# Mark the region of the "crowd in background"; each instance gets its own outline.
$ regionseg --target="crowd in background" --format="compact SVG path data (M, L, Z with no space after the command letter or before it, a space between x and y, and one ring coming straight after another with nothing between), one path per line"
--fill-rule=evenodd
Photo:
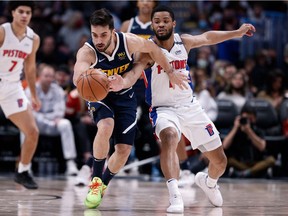
M236 30L243 22L248 22L256 26L256 32L253 38L238 40L230 40L217 45L191 50L189 54L189 64L195 93L211 119L216 122L218 112L217 107L217 100L231 100L236 106L239 115L247 101L257 98L267 100L273 107L278 115L279 125L281 129L272 135L288 135L287 127L288 115L284 119L280 119L280 109L288 98L288 1L282 1L274 2L244 1L160 1L159 4L167 4L175 10L177 25L177 31L183 33L199 34L208 30ZM129 19L137 14L136 2L132 1L119 1L115 2L103 1L39 1L33 15L30 27L41 37L41 44L36 58L39 69L42 64L54 66L55 72L52 82L56 83L63 89L66 100L65 118L71 120L74 130L78 155L82 158L81 164L89 157L94 135L96 129L88 114L87 110L83 101L79 101L72 82L72 76L76 52L90 36L89 16L94 10L104 7L112 11L115 21L115 29L119 30L123 21ZM6 1L1 1L0 6L0 24L7 22L11 18L6 9ZM288 154L281 148L279 152L283 156ZM22 84L25 85L25 77ZM84 127L88 130L83 131ZM277 154L274 159L277 160Z

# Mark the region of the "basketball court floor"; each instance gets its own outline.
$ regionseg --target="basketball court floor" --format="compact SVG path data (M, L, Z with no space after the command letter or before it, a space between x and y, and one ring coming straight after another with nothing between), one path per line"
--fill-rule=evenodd
M168 205L168 192L164 181L162 180L155 182L126 177L116 178L112 180L98 209L86 209L83 204L86 195L89 187L79 187L74 185L75 177L71 177L67 178L62 176L51 177L47 178L41 177L35 178L39 185L39 190L28 190L17 184L12 180L14 176L0 176L0 216L44 216L48 215L71 216L175 216L179 215L208 216L240 216L255 215L259 216L288 215L288 180L276 180L254 179L247 180L223 179L219 182L220 187L224 200L223 208L216 208L211 205L202 191L195 185L181 189L185 205L185 210L183 214L169 214L165 212Z

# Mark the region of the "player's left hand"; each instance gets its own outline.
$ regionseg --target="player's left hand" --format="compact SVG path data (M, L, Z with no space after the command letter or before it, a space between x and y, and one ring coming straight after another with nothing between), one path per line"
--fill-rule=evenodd
M37 96L35 97L32 96L31 99L31 103L33 110L38 111L40 110L41 106L41 102Z
M117 74L110 76L108 78L109 85L108 83L109 87L109 91L117 92L118 91L122 90L124 85L124 81L122 77L123 76L121 76Z
M241 37L245 35L250 37L253 36L253 33L256 32L256 28L251 24L247 23L243 23L245 24L242 24L240 28L239 29L240 33L241 31Z

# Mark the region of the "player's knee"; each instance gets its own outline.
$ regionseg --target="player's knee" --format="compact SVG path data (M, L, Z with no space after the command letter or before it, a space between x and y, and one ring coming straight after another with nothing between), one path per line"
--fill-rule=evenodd
M160 137L162 145L164 144L167 145L177 145L177 144L179 140L179 139L177 131L173 128L167 128L163 130L160 133Z
M132 147L133 146L120 144L115 146L115 150L117 153L117 154L122 156L123 157L127 157L128 159L128 155L129 156L131 152Z
M97 125L97 129L98 127L97 133L103 137L110 137L112 133L114 125L109 121L101 120L101 124L100 121Z
M26 139L33 140L33 142L37 143L39 136L39 129L36 127L31 127L29 128L25 131L23 131L24 135L28 138Z

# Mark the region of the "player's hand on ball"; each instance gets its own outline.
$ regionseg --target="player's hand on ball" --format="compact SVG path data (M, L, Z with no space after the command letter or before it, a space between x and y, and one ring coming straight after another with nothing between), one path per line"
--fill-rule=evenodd
M123 76L121 76L117 74L113 75L108 77L109 87L109 91L117 92L118 91L122 90L124 85L124 81L122 77Z

